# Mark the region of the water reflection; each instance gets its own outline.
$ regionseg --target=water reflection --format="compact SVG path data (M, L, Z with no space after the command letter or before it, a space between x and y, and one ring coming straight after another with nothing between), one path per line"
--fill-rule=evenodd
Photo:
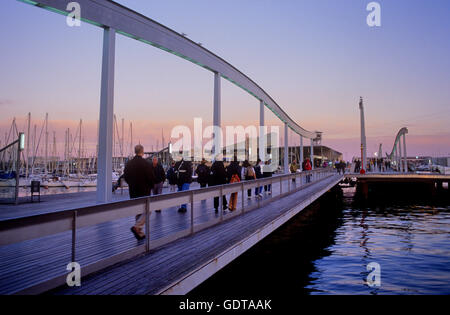
M422 202L417 200L383 204L372 204L363 206L353 203L353 190L344 189L342 203L338 203L334 197L321 201L321 206L316 205L300 216L295 218L195 290L190 294L199 295L254 294L445 294L450 294L450 207L447 201L432 205L431 201ZM367 264L375 262L381 265L381 287L370 287L367 283Z

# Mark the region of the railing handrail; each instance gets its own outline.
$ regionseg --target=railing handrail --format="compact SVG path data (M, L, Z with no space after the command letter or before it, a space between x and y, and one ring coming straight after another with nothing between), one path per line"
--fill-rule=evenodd
M88 215L98 213L111 211L136 205L144 205L147 201L152 202L164 200L169 200L173 198L187 197L192 195L215 192L219 192L224 188L230 189L248 185L254 186L260 183L268 182L271 180L280 180L297 176L300 174L305 175L333 170L329 168L322 168L313 170L294 173L277 175L270 177L262 178L254 180L243 180L237 183L219 185L193 189L185 191L169 193L152 196L146 196L133 199L117 201L108 203L97 204L88 206L78 207L51 212L22 217L8 219L0 221L0 233L7 230L55 221L72 218L75 210L78 216ZM64 229L67 231L71 230L71 226ZM45 236L52 234L46 234ZM60 233L61 231L55 232Z
M235 183L154 196L149 196L128 200L102 204L20 218L16 218L0 221L0 246L8 245L52 235L59 233L72 231L71 240L71 262L77 262L77 230L86 227L139 215L145 215L145 241L131 248L116 254L111 254L83 266L83 275L85 276L126 260L148 252L159 247L236 217L303 189L337 173L331 168L321 168L316 170L286 174ZM161 209L167 209L183 203L190 203L190 226L180 230L150 241L151 232L150 225L150 215L152 210ZM231 193L241 194L241 208L226 215L221 210L218 217L195 223L194 212L196 208L194 202L215 197L219 197L220 210L222 206L222 197ZM65 283L67 277L62 271L61 274L40 280L36 283L20 291L23 294L38 294L52 289ZM248 205L244 201L247 189L280 183L279 193L274 197L273 191L269 198L264 200L258 199L257 203ZM291 179L300 179L299 185L293 186ZM288 182L287 189L283 189L283 180ZM304 184L303 178L311 176Z

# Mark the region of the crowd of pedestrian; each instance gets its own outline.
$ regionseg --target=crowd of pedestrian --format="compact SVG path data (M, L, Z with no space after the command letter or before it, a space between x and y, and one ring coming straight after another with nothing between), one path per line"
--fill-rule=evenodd
M236 156L226 167L221 155L217 156L210 167L204 158L199 165L193 170L192 162L188 161L181 157L178 161L171 162L166 172L156 156L152 157L151 162L144 159L144 149L142 145L135 146L135 157L126 164L122 178L128 183L129 189L129 194L131 199L154 195L158 195L162 194L164 184L167 180L170 193L185 191L189 190L193 179L193 175L196 175L197 181L201 188L218 186L229 184L239 183L243 180L248 181L272 177L274 172L271 165L271 161L262 162L259 158L254 165L247 160L240 164ZM224 194L221 201L219 197L214 197L213 203L215 212L218 212L220 206L222 211L228 210L235 211L237 207L238 194L236 192L231 194L229 201ZM143 231L146 220L145 214L136 216L135 225L130 229L136 238L140 240L146 237ZM258 186L254 188L254 198L258 199L263 198L263 191L269 195L272 193L272 188L270 183L263 186ZM308 171L312 170L311 160L307 157L302 164L302 170ZM300 167L295 159L290 166L290 170L293 174L298 171ZM187 205L183 204L178 208L178 212L183 213L187 212ZM247 194L248 198L252 200L252 189L248 189ZM311 182L311 177L306 175L307 182ZM162 210L155 210L159 213Z

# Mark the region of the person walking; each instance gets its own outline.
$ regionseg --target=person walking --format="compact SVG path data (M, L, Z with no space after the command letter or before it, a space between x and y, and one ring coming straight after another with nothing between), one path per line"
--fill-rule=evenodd
M227 184L228 180L227 179L227 173L222 160L219 155L214 162L211 167L211 186L218 186L222 185ZM227 200L225 195L223 195L222 198L222 207L224 211L228 209ZM214 197L214 207L216 212L218 212L219 204L219 197Z
M235 183L237 183L241 181L241 168L238 161L236 155L233 160L227 168L227 175L230 184ZM236 210L237 206L238 193L236 192L231 194L230 199L229 206L229 210L232 211Z
M174 167L176 175L177 175L177 181L178 191L184 191L189 190L190 186L192 182L192 175L193 171L192 164L190 161L185 161L183 157L181 157L181 160L176 163ZM183 213L187 212L187 206L186 204L182 204L178 210L178 212ZM180 152L181 156L182 152Z
M129 187L129 194L131 199L140 198L140 197L149 196L154 185L155 179L152 165L143 158L144 154L144 147L141 145L136 145L135 150L135 157L126 164L124 171L124 178ZM136 216L136 224L131 229L132 232L137 239L141 240L145 238L145 234L142 230L146 220L146 214Z
M254 167L256 179L260 179L263 177L261 165L261 161L258 157L257 162L255 168ZM255 188L255 197L257 198L261 198L263 197L262 192L263 187L261 186L259 186Z
M177 179L174 166L175 166L175 162L173 160L167 171L167 172L166 176L169 183L169 192L175 192L177 187Z
M291 164L290 167L290 172L293 174L295 174L297 171L299 167L299 166L296 161L295 159L294 159ZM294 182L295 184L296 180L294 177L292 180L293 184Z
M342 171L342 175L345 175L346 163L346 161L345 163L342 159L340 162L340 170Z
M272 172L270 164L271 164L271 161L269 160L270 161L266 161L263 167L263 178L268 178L273 176L273 172ZM271 191L272 185L270 184L264 186L264 191L271 195Z
M334 164L334 168L335 168L337 173L340 174L340 163L337 159Z
M361 163L359 159L355 161L355 173L360 173L361 167Z
M154 185L152 191L152 195L157 195L162 194L163 186L166 179L166 175L164 169L160 163L158 162L158 158L154 155L152 159L152 164L154 175ZM157 213L161 212L161 210L156 210Z
M244 173L244 177L246 181L252 180L256 180L256 177L255 170L252 165L247 161L249 160L245 160L243 163ZM248 189L247 191L248 195L248 199L251 199L251 189Z
M204 188L208 186L207 185L209 181L210 172L211 172L209 167L206 164L206 160L204 159L202 159L201 164L197 166L195 172L197 175L198 176L197 181L200 185L200 188Z
M309 158L306 158L306 159L303 169L306 171L310 171L312 170L312 166ZM306 177L306 181L308 184L311 180L311 174L308 174Z

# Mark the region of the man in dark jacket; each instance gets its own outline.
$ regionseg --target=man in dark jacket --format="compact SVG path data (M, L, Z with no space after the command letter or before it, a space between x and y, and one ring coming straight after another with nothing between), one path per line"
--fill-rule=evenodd
M228 183L227 177L227 173L225 169L224 164L222 160L217 159L212 165L211 170L211 186L216 186L223 185ZM214 197L214 207L216 212L218 211L219 205L219 197ZM227 210L227 200L225 195L223 195L223 210Z
M192 163L189 161L185 161L182 157L181 160L176 163L174 168L177 176L177 179L178 191L184 191L189 190L190 185L192 182L192 176L193 170ZM183 203L178 210L178 211L183 213L187 211L187 205Z
M135 152L136 156L126 164L124 171L124 178L129 186L129 193L131 199L147 196L149 196L154 184L154 174L152 165L143 159L144 149L142 145L137 145L135 148ZM145 215L136 216L137 224L130 229L138 240L145 238L145 235L142 230L146 220Z
M155 155L152 159L152 163L154 175L155 179L154 180L153 195L157 195L162 194L163 186L166 179L166 175L164 170L161 164L158 161L158 159ZM160 212L162 210L156 210L156 212Z
M209 167L206 164L206 160L204 159L202 159L201 164L197 166L195 173L197 174L198 178L197 177L197 182L199 183L201 188L205 188L207 185L209 181L210 171Z

